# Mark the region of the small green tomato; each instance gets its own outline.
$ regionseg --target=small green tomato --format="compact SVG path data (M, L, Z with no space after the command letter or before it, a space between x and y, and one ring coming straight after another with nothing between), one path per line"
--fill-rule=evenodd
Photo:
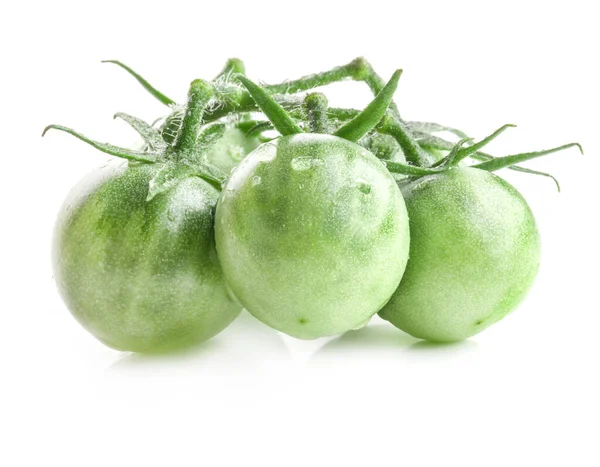
M295 337L309 339L341 333L365 324L388 300L400 281L408 259L409 231L406 209L398 187L381 162L360 145L334 136L318 134L297 134L280 138L260 146L243 160L230 177L217 206L215 227L217 251L227 282L239 300L255 317L276 329Z
M515 188L499 177L486 171L473 168L454 168L437 174L425 176L402 187L410 220L411 242L409 263L400 285L388 303L380 312L380 316L411 335L428 340L444 342L464 339L480 332L510 313L523 300L531 286L538 270L540 255L540 239L533 215L525 200Z
M217 142L208 152L207 157L208 161L216 166L228 174L234 167L238 165L245 156L260 145L259 139L255 137L249 137L241 130L232 126L226 129L222 137Z

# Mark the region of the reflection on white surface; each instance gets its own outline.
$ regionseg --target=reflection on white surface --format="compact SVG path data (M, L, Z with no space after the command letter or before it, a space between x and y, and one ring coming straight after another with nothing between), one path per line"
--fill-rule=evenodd
M452 343L432 343L415 338L399 330L389 323L375 317L369 325L357 330L348 332L332 340L326 344L313 355L310 363L315 365L326 364L336 361L353 361L352 365L356 367L361 361L367 363L372 360L371 367L377 366L382 362L389 360L399 361L403 360L410 361L433 359L444 361L476 352L478 347L476 341L468 340Z
M191 370L210 369L218 372L225 369L230 373L234 371L244 373L267 368L300 368L308 364L312 365L353 358L360 360L376 358L380 361L390 358L395 359L416 359L432 358L447 359L477 351L477 343L472 340L443 344L433 343L414 338L377 317L373 318L370 324L358 330L352 330L342 335L312 340L300 340L278 332L260 322L245 310L225 331L212 339L193 347L156 355L129 353L118 354L116 360L106 369L111 373L123 375L137 375L159 371L180 371L186 368Z
M265 355L277 359L289 360L289 353L279 333L261 323L244 309L239 317L226 329L214 338L192 347L166 353L154 355L127 353L120 355L115 362L110 365L109 371L123 374L160 368L181 368L186 367L195 368L222 367L227 364L230 368L243 369L247 370L259 366Z

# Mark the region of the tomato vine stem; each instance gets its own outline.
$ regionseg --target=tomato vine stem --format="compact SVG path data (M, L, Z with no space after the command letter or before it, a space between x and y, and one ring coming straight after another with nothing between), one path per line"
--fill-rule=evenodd
M335 67L329 70L323 72L307 75L294 80L285 81L282 83L271 85L267 85L263 88L273 94L290 94L308 90L348 79L365 82L375 96L384 88L386 83L375 71L368 61L362 57L358 57L347 64ZM389 106L398 119L400 115L396 105L393 103Z
M201 127L203 123L203 117L204 111L214 94L214 89L211 83L206 81L197 79L192 82L188 94L188 100L185 114L175 142L173 146L175 157L181 157L182 153L195 150L196 145L196 141Z
M384 134L388 134L396 139L402 150L407 161L418 166L424 167L429 166L430 158L415 140L410 131L404 122L397 118L390 112L381 120L378 126L378 130Z
M329 132L328 116L327 115L328 101L325 95L321 93L309 93L305 98L303 104L304 111L309 124L309 128L312 133L319 133L324 134Z
M221 72L217 75L213 81L229 81L232 75L237 74L245 75L246 71L245 66L243 61L237 58L229 58L223 68Z

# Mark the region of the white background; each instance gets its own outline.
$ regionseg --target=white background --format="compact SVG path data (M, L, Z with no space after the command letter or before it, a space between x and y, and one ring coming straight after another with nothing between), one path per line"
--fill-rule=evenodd
M58 0L43 2L4 2L0 12L1 65L0 262L0 465L5 466L281 466L439 466L599 465L600 373L598 281L598 122L599 92L597 15L590 0L475 2L268 2L254 1L72 2ZM367 56L386 79L397 66L405 69L396 98L405 118L438 121L462 128L479 138L505 123L518 124L489 149L496 154L541 149L573 141L582 142L586 156L573 150L533 162L528 166L554 173L563 185L559 195L550 179L502 172L529 200L543 236L543 262L537 282L525 303L513 315L467 342L443 347L425 345L380 321L336 339L306 342L285 338L245 315L208 344L176 356L148 357L120 353L105 347L85 332L68 313L55 290L49 260L50 237L56 211L72 185L108 157L57 131L41 139L41 130L48 123L64 123L100 140L129 145L136 137L124 123L111 120L117 110L152 120L166 111L118 67L100 64L101 59L119 59L138 70L168 95L181 102L193 77L211 78L230 55L244 58L250 77L272 83L345 63L358 55ZM364 105L371 96L359 83L344 83L330 92L332 105Z

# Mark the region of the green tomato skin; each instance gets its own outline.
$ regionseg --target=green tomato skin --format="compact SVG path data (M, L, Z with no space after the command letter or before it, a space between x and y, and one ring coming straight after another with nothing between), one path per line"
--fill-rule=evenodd
M261 144L258 138L251 137L247 137L244 132L234 126L226 129L223 135L209 151L207 154L208 161L212 163L224 171L229 174L233 168L239 164L244 157Z
M402 187L410 219L411 240L410 257L405 274L398 289L379 315L402 330L416 337L432 341L447 342L462 340L478 333L510 313L525 297L537 274L540 257L540 240L534 217L527 203L515 188L499 177L488 172L472 168L456 168L442 173L424 177Z
M406 266L409 246L409 231L406 207L396 183L380 161L359 145L334 136L315 134L300 134L281 138L262 145L245 158L232 173L217 207L215 225L217 250L228 284L246 309L260 320L274 328L297 338L310 339L341 333L365 324L387 301L398 285Z
M73 315L91 333L105 344L116 349L140 352L158 352L203 341L217 334L236 318L242 308L228 293L214 247L214 212L219 192L199 178L189 178L146 202L149 182L159 167L152 165L132 165L111 163L87 176L71 191L58 216L53 243L53 270L60 294Z

